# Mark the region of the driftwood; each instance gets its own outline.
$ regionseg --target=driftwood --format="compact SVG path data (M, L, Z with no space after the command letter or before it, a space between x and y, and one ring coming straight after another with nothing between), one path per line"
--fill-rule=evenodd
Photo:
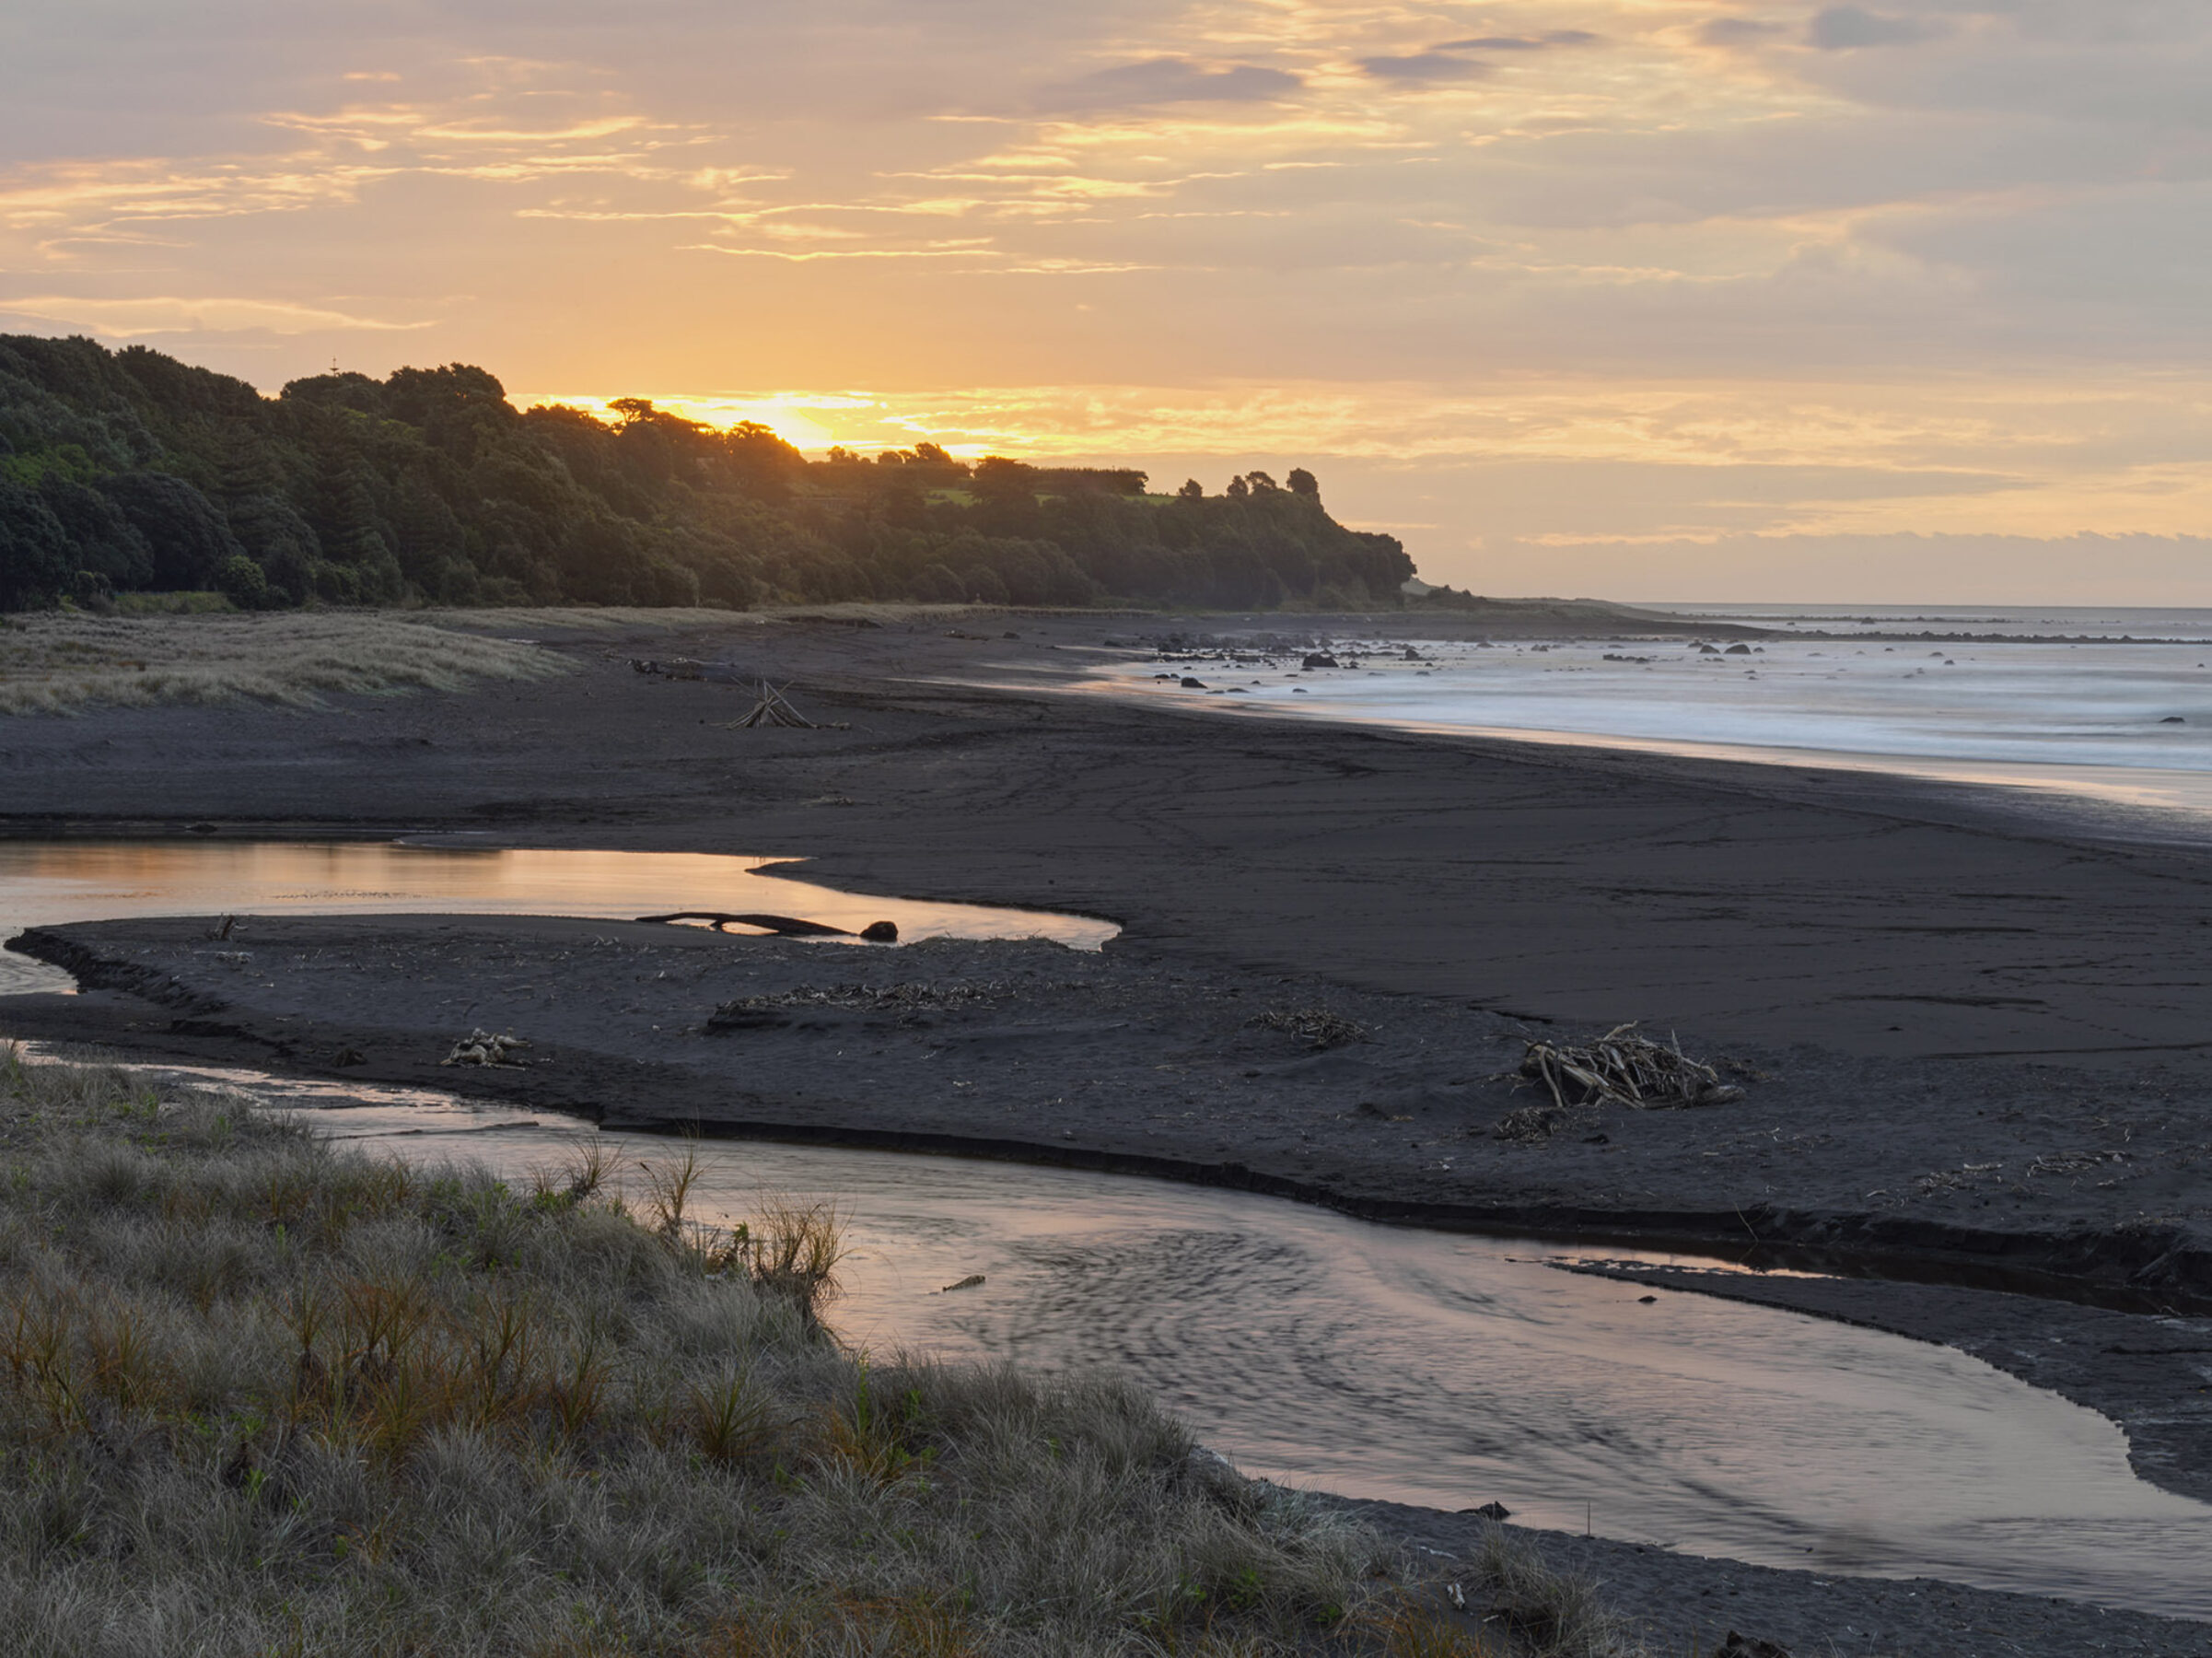
M828 936L847 937L855 936L847 929L805 919L768 914L739 914L701 911L687 911L637 917L641 923L705 922L717 929L728 925L751 927L783 936L806 937Z
M787 1027L800 1010L836 1010L893 1014L900 1025L925 1022L926 1013L946 1010L988 1009L996 998L1015 993L1015 987L1001 981L979 985L911 983L875 987L855 983L826 987L799 986L790 990L739 998L716 1007L703 1026L707 1034Z
M1743 1089L1724 1084L1714 1068L1684 1057L1677 1043L1660 1044L1636 1034L1634 1023L1619 1026L1586 1046L1531 1041L1519 1071L1522 1078L1543 1082L1559 1108L1607 1101L1635 1109L1669 1108L1727 1103L1743 1097Z
M1262 1027L1288 1033L1305 1040L1311 1049L1323 1050L1350 1044L1367 1042L1370 1038L1366 1028L1324 1008L1267 1010L1247 1021L1248 1026Z
M730 729L744 729L766 726L809 730L820 729L817 724L798 713L786 699L782 689L774 687L764 679L759 683L759 695L754 709L739 719L730 723Z
M514 1057L514 1054L530 1047L530 1043L511 1034L494 1034L478 1027L466 1036L456 1041L448 1057L438 1062L442 1066L481 1066L518 1069L523 1062Z

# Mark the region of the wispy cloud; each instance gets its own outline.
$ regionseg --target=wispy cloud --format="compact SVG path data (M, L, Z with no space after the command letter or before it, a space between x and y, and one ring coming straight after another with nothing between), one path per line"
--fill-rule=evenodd
M154 335L262 331L282 335L355 332L404 333L435 326L433 321L393 321L290 301L250 298L213 296L199 298L152 296L125 298L57 295L0 296L0 314L53 322L113 338L132 339Z
M1486 35L1437 43L1415 53L1368 55L1356 61L1366 75L1383 80L1421 83L1481 79L1494 73L1494 66L1483 54L1521 55L1597 43L1600 36L1581 29L1558 29L1528 35Z
M1178 57L1164 56L1101 69L1043 88L1034 102L1037 110L1055 113L1133 109L1167 104L1214 102L1234 103L1280 100L1298 93L1303 83L1299 76L1284 70L1249 64L1210 65Z

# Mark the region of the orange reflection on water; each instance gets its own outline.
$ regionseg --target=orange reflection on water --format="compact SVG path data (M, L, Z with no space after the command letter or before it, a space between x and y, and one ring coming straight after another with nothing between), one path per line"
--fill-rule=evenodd
M853 893L760 871L793 868L796 860L731 855L556 849L491 849L379 843L208 842L0 842L0 939L29 926L146 916L281 912L521 914L624 918L687 910L777 914L822 923L856 933L876 920L894 921L903 942L933 937L1050 940L1077 949L1097 950L1120 929L1109 921L1047 912ZM8 987L6 963L0 963L0 991Z

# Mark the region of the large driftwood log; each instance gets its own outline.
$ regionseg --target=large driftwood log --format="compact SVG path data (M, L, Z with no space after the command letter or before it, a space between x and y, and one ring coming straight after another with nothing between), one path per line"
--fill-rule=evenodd
M639 921L650 923L705 922L718 928L732 924L755 928L784 936L853 936L849 929L800 918L767 914L739 914L702 911L685 911L638 917Z

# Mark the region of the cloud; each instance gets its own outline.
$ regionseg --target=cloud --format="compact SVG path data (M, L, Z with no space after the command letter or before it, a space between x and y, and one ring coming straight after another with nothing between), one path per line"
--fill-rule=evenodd
M1829 7L1811 18L1807 36L1809 43L1821 50L1831 51L1915 43L1937 37L1940 29L1915 19L1873 13L1855 6Z
M1493 65L1463 54L1485 53L1527 53L1589 44L1601 38L1588 30L1562 29L1528 36L1484 36L1442 42L1413 54L1368 56L1357 59L1358 67L1371 77L1390 81L1426 83L1481 79L1493 73Z
M1432 49L1417 54L1368 56L1358 60L1358 66L1367 74L1380 79L1415 82L1477 79L1494 73L1490 64Z
M1698 29L1697 37L1703 44L1738 49L1755 47L1788 32L1786 26L1772 22L1742 18L1729 17L1710 19Z
M1539 52L1565 46L1578 46L1595 42L1600 37L1587 30L1570 29L1551 30L1535 36L1485 36L1442 43L1429 50L1436 52L1482 51L1503 52Z
M1273 101L1287 98L1303 88L1301 77L1285 71L1247 64L1211 68L1185 58L1164 56L1104 69L1044 88L1036 107L1053 112L1077 113L1180 103Z
M394 322L286 301L218 297L193 298L165 297L92 298L65 296L0 297L0 314L23 316L84 329L107 337L129 338L169 333L261 331L285 335L339 331L406 332L434 326L425 322Z

